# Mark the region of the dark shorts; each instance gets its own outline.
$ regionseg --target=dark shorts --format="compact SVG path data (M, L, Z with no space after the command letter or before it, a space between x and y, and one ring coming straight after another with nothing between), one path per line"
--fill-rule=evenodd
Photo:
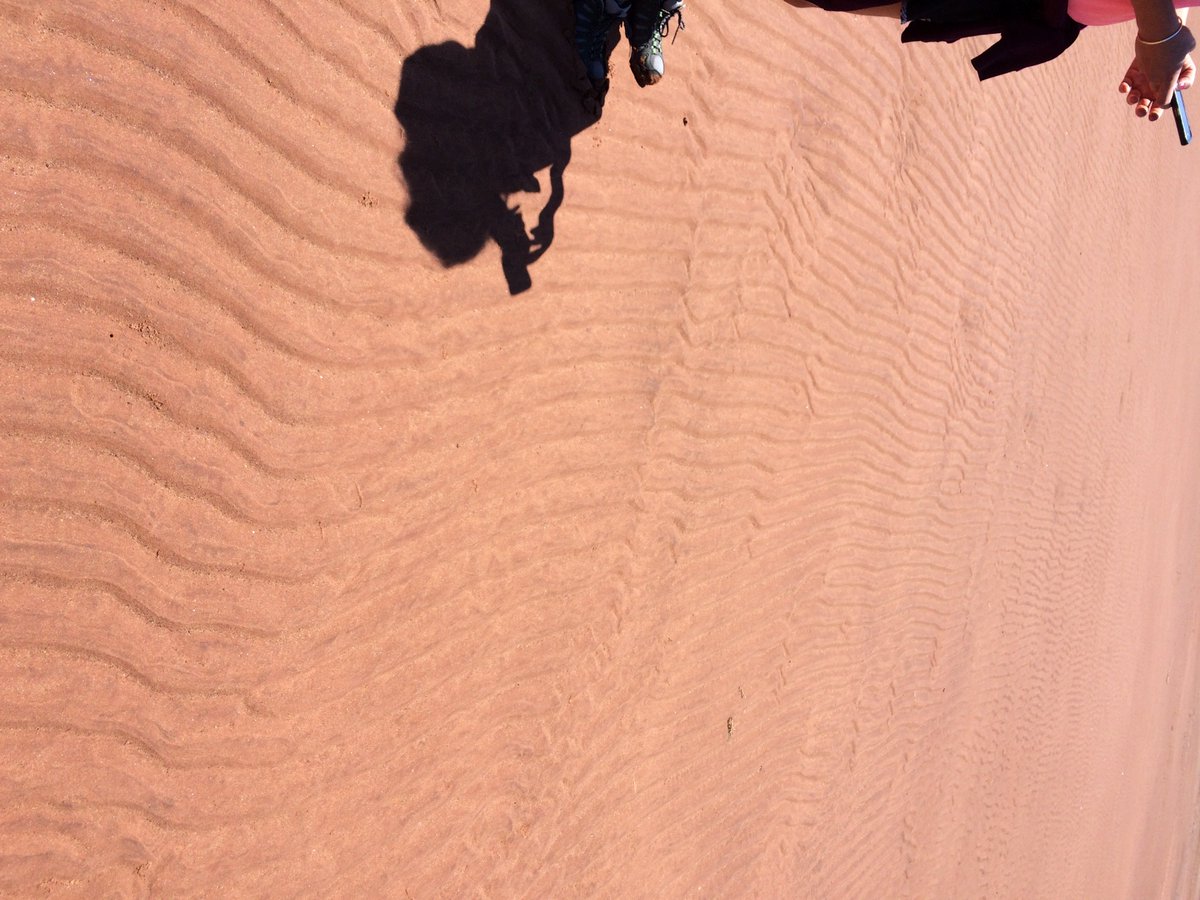
M900 22L920 21L936 23L942 25L969 25L1012 18L1016 16L1038 18L1042 7L1040 0L902 0ZM815 5L830 12L852 12L894 4L894 0L809 0Z
M1083 27L1067 15L1067 0L902 0L900 18L906 25L902 37L903 42L953 42L963 38L996 34L1001 38L990 48L973 59L972 63L981 80L1050 61L1070 47ZM847 12L892 5L884 0L809 0L817 6L832 12Z
M966 25L1015 18L1042 19L1042 0L906 0L902 6L902 21L920 21L951 25Z

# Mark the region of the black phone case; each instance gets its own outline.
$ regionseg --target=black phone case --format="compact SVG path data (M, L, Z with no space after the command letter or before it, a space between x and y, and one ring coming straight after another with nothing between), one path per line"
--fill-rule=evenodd
M1181 90L1175 90L1172 104L1172 108L1179 138L1181 145L1186 146L1192 141L1192 134Z

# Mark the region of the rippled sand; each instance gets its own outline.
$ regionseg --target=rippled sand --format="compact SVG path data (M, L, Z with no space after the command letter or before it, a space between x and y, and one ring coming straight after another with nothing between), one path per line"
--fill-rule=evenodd
M599 122L581 99L566 3L406 0L206 3L0 2L0 156L0 894L21 896L670 897L1197 897L1200 830L1197 730L1200 564L1200 326L1196 150L1181 151L1168 128L1132 122L1115 93L1131 32L1091 32L1058 64L979 87L966 61L974 46L900 48L892 26L765 3L693 2L662 86L639 91L617 49L612 90Z

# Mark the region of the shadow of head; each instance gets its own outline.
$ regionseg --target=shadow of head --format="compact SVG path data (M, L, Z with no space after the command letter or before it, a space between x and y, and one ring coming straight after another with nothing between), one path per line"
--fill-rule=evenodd
M453 42L424 46L403 61L395 113L404 133L404 147L398 162L410 196L406 220L421 241L447 268L472 260L491 239L500 246L503 270L512 295L530 288L529 266L547 250L553 238L553 218L563 199L563 173L570 159L570 139L598 119L599 104L570 43L571 5L565 0L494 0L471 48ZM513 194L539 191L537 173L549 169L550 193L530 233L520 210L508 203Z

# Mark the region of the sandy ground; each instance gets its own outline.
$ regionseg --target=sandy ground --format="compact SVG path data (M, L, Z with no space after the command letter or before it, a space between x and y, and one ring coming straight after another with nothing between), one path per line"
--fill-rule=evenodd
M199 0L0 2L0 292L0 894L73 896L1194 898L1199 895L1200 457L1199 151L1179 149L1169 126L1134 123L1115 93L1131 32L1090 32L1059 64L979 86L965 60L978 46L900 48L892 26L765 3L693 2L662 86L639 91L617 50L612 91L598 123L580 100L566 7L548 0L240 0L220 15Z

